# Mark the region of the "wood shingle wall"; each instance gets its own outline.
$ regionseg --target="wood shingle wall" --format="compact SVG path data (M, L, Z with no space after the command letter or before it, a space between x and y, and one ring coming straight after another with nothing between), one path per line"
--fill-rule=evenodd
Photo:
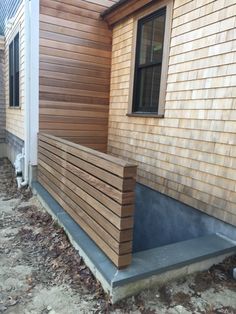
M174 6L167 88L164 119L136 117L127 117L129 96L131 92L130 86L132 51L132 42L135 18L131 17L114 26L113 43L108 148L110 153L138 163L138 181L148 186L229 223L236 225L236 64L236 5L234 0L222 1L203 1L175 0Z
M107 133L111 53L111 32L105 22L100 19L100 13L117 1L110 0L62 0L40 0L40 131L58 136L71 141L106 152L107 142Z

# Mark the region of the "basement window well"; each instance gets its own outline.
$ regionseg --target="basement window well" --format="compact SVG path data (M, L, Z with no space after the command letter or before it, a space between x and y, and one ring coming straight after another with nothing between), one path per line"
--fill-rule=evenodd
M136 188L136 206L133 249L132 263L124 269L118 270L101 250L81 228L63 209L39 183L35 182L32 187L44 206L64 229L70 240L94 275L101 283L104 290L110 295L110 299L114 303L122 299L135 294L146 288L162 284L168 280L194 272L207 269L214 264L220 262L227 256L236 253L236 232L235 228L179 202L139 184Z

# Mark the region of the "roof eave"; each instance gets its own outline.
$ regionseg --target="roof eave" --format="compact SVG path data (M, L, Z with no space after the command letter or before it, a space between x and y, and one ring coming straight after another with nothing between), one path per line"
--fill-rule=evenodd
M157 2L161 0L141 0L143 1L137 0L121 0L115 4L102 13L101 16L110 26L112 26L124 19L130 16L136 12Z
M105 19L109 14L114 12L115 10L119 8L124 4L130 0L121 0L119 1L110 7L105 10L100 14L101 18Z

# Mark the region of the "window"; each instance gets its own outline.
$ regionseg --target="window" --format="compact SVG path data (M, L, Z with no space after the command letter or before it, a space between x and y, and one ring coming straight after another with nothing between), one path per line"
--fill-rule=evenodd
M19 33L18 33L10 44L9 47L9 105L12 107L19 107Z
M133 106L132 111L136 113L146 113L157 114L158 112L160 91L161 81L162 65L164 41L165 26L166 12L166 8L163 8L143 18L138 21L138 30L137 37L135 70L134 83Z

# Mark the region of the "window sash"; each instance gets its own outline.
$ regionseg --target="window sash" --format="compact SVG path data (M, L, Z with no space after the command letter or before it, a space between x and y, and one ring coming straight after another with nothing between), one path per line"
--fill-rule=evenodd
M12 41L9 46L9 105L11 106L13 105L14 93L14 88L13 90L14 82L14 45L13 41Z
M19 32L14 38L10 44L9 47L9 106L12 107L19 107L19 61L20 63L19 56Z
M136 49L135 70L134 80L133 97L133 102L132 111L135 112L154 113L158 113L160 91L161 77L162 66L163 54L164 43L165 37L165 27L166 11L166 7L165 7L143 18L138 22L137 37ZM162 16L164 16L163 32L162 37L161 61L156 61L151 59L150 61L144 62L142 63L140 59L141 50L142 34L143 27L147 22L153 21L152 28L152 37L153 35L153 31L154 23L155 19ZM160 77L158 83L160 85L155 87L158 89L158 95L156 101L156 108L153 107L153 101L148 105L140 104L140 98L142 97L141 92L141 74L142 69L154 68L156 67L160 67ZM152 59L152 51L150 55ZM153 80L152 82L152 89L153 87ZM152 100L152 95L150 95L150 96ZM150 43L153 44L153 42ZM153 92L153 90L150 91Z

